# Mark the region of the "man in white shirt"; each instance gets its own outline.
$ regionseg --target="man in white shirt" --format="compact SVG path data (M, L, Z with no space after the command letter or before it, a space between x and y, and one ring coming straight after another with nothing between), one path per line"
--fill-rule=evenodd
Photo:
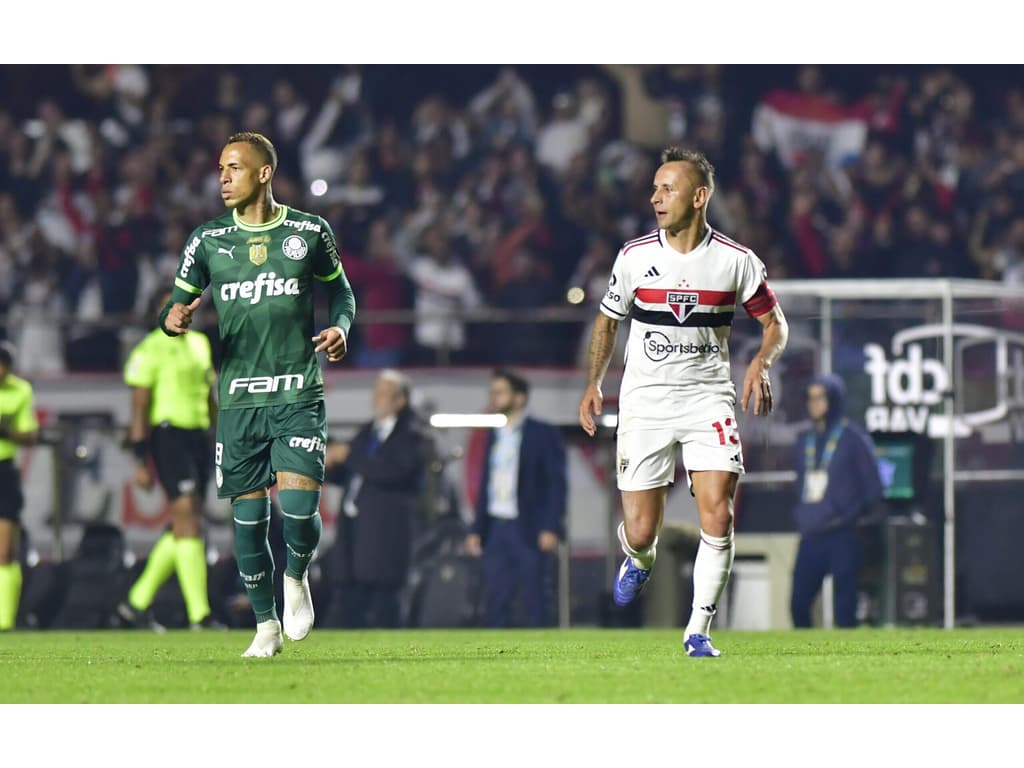
M408 265L408 272L415 286L414 310L416 317L414 336L417 347L417 364L446 363L458 358L466 345L465 323L462 317L464 311L479 306L481 301L471 273L453 254L451 243L441 224L435 224L428 227L421 236L426 254L415 256Z
M674 479L676 446L682 444L682 457L700 518L701 540L694 566L694 600L683 642L688 656L718 657L709 634L718 599L727 584L733 559L733 499L743 465L729 361L728 336L737 302L763 325L763 340L746 373L741 401L744 413L752 395L755 415L768 415L773 406L769 369L784 349L788 336L787 322L766 280L766 268L753 252L708 226L707 206L714 189L714 169L702 153L670 147L662 153L662 163L655 175L651 200L659 228L624 244L619 252L593 328L589 353L588 384L579 407L579 423L591 437L596 433L595 416L602 412L601 383L613 353L618 322L632 318L620 393L617 440L617 478L625 517L617 532L625 555L612 592L617 605L627 605L638 596L651 576L668 488Z

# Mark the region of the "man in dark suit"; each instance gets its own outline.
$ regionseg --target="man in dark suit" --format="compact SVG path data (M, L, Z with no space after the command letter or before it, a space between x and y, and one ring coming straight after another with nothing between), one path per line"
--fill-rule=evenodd
M466 552L481 557L485 584L486 622L489 627L506 627L514 624L514 601L518 591L524 603L525 622L529 626L552 626L556 615L551 585L556 551L564 532L567 490L567 477L565 451L560 432L554 427L524 414L530 390L527 381L510 370L497 370L490 384L490 409L507 416L507 424L489 433L473 524L465 542Z
M346 487L337 524L334 603L341 611L332 610L334 622L347 627L397 627L401 625L400 594L408 575L413 524L419 508L429 452L424 426L409 405L410 388L408 378L397 371L388 369L380 373L373 390L373 420L363 426L349 443L329 443L327 451L327 464L333 480Z

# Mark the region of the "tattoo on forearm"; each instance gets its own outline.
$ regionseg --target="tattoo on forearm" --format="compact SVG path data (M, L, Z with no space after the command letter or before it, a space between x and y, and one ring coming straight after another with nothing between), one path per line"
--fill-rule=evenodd
M617 323L611 324L605 323L599 318L594 325L591 337L589 351L588 383L597 383L603 378L611 359L614 350L617 327Z

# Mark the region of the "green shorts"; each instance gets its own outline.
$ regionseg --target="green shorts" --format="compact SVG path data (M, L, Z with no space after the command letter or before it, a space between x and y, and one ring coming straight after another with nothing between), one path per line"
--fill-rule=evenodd
M278 471L295 472L323 483L325 468L325 450L327 438L325 405L322 400L313 402L220 410L217 421L215 455L215 476L218 498L230 498L273 485Z

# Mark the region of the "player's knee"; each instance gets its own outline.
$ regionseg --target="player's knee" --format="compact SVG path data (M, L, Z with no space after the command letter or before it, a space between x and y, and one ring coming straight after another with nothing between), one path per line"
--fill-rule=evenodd
M732 531L734 519L732 504L730 498L724 496L713 496L705 500L701 510L702 528L706 533L716 536L725 536Z
M285 516L284 529L284 537L289 546L297 552L303 554L310 553L318 546L322 532L322 523L319 513L305 520L297 520Z
M319 514L320 490L280 490L279 497L284 517L284 532L285 540L292 549L301 553L311 552L318 545L322 531L322 522Z
M636 520L625 525L625 533L628 545L635 550L640 551L648 548L655 542L658 532L656 522L648 520Z
M237 498L232 501L232 509L236 543L256 544L266 540L270 519L270 500L266 497L259 498Z

